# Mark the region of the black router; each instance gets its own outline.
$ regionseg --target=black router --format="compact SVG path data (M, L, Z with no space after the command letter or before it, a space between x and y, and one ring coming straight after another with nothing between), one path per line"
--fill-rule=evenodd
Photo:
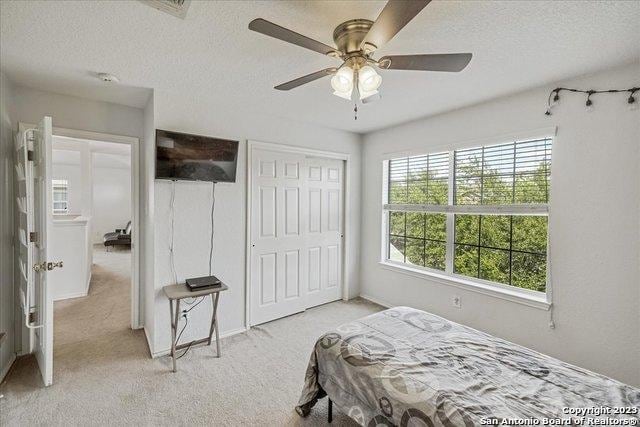
M197 291L221 286L221 281L217 277L213 276L203 276L205 277L192 278L186 279L186 285L190 291Z

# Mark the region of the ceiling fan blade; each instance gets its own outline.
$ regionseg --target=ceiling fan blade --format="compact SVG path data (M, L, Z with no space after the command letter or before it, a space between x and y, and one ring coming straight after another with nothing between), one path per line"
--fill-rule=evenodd
M472 53L457 53L453 54L431 54L384 56L378 62L381 68L385 69L404 70L433 71L458 72L464 69L468 64L472 57Z
M260 18L257 18L250 22L248 27L249 29L281 40L290 43L318 52L326 55L336 51L336 49L288 29Z
M420 12L425 7L429 4L431 0L389 0L372 26L359 47L371 51L380 48L390 40Z
M328 68L301 77L279 85L274 87L275 89L284 91L293 89L300 86L311 82L321 78L335 73L338 70L335 68Z

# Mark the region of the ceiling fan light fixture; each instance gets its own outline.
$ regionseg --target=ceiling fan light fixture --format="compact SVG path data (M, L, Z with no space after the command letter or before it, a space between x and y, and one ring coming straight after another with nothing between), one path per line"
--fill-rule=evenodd
M375 93L380 86L382 82L382 77L376 72L374 68L368 65L365 65L359 70L358 75L358 80L359 88L360 92L370 92L371 94Z
M381 98L379 91L383 78L377 73L378 69L393 70L452 72L460 72L468 65L472 57L470 53L397 55L384 56L376 60L371 55L387 43L433 0L414 0L408 1L388 0L375 21L367 19L351 19L340 24L333 31L334 46L328 45L261 18L253 19L247 28L262 34L321 54L340 59L342 63L338 68L333 67L318 71L275 86L275 89L287 91L330 75L334 95L354 102L357 115L357 103L366 104ZM189 0L154 0L158 1L191 1ZM629 106L638 104L630 101Z
M353 69L347 66L344 66L337 71L331 80L331 85L334 90L333 94L348 100L350 101L353 89L353 84L354 76Z
M331 84L333 89L338 92L345 92L353 90L353 71L349 66L344 66L338 70L331 80Z
M374 91L376 92L372 94L369 94L361 99L361 103L364 104L366 104L371 103L380 99L381 99L381 96L379 92L378 91Z
M377 90L367 91L363 90L359 90L359 98L361 101L365 101L364 100L374 96L375 95L379 94L379 91Z
M333 94L339 97L343 98L347 100L351 100L352 94L352 88L351 90L345 91L334 91Z

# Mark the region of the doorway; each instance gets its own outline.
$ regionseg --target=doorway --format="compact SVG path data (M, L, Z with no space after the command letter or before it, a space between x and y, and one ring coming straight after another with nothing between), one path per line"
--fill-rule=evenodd
M54 299L54 365L64 369L66 350L79 342L94 341L100 336L117 334L130 328L131 282L132 184L131 146L127 144L67 137L54 135L52 139L52 198L53 220L48 242L52 259L64 261L64 268L54 270L50 273L49 284Z
M86 197L90 200L91 212L100 210L101 214L90 230L91 254L96 255L96 259L122 259L124 253L130 266L128 289L130 293L129 322L131 329L142 329L140 302L139 265L140 256L139 249L139 217L140 213L139 196L140 177L139 162L139 138L133 137L93 132L73 129L61 128L53 126L54 141L80 141L88 145L90 163L92 167L92 186L84 182ZM112 244L104 245L107 233L122 239ZM119 254L112 257L106 258L106 253ZM115 267L119 263L107 261ZM122 265L120 271L126 271L126 266ZM128 201L122 196L127 193Z
M248 279L248 303L249 325L256 325L303 311L311 307L341 299L343 295L344 281L343 273L345 246L345 182L346 160L340 154L320 152L262 143L249 143L248 215L249 256L247 269Z
M49 123L49 130L38 131L35 135L49 135L47 143L42 145L39 140L33 142L34 169L41 166L47 171L37 176L47 176L45 197L36 196L35 200L47 201L33 213L46 212L47 222L35 244L49 252L46 258L57 261L47 263L59 268L46 268L47 291L45 297L33 299L36 312L51 313L40 317L40 325L34 326L30 317L23 326L23 354L34 352L36 356L45 355L37 360L46 386L51 384L55 349L56 364L71 348L82 349L90 340L95 347L104 344L105 350L115 350L114 343L107 342L119 333L144 341L141 334L131 334L130 329L140 329L139 264L138 226L139 222L139 143L138 138L51 127L51 118L45 117L43 123ZM35 126L19 123L19 135L23 135ZM49 337L46 343L39 335ZM33 186L45 188L45 184Z

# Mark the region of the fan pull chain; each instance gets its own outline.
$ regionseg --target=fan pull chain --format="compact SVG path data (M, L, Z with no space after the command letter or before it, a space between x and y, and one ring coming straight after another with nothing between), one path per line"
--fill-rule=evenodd
M357 104L354 104L354 120L357 120L358 109Z

